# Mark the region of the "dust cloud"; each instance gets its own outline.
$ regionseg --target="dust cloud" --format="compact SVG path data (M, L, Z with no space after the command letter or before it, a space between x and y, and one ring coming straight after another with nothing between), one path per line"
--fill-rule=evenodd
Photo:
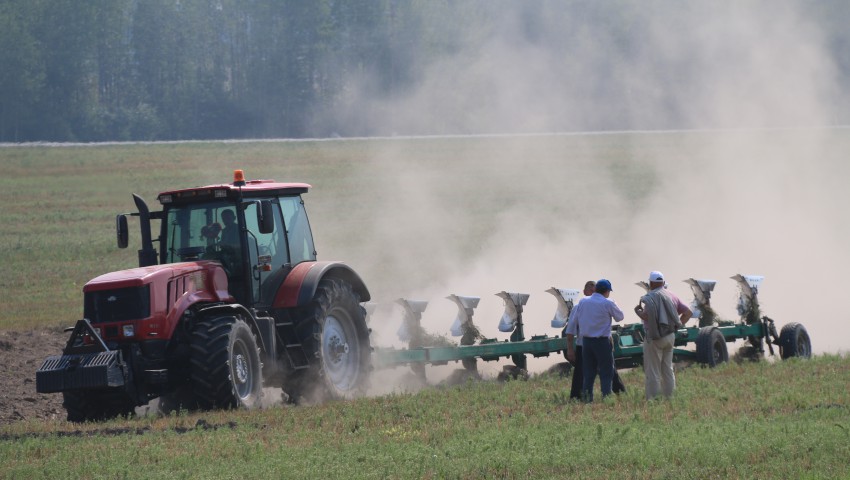
M361 121L378 134L484 134L470 141L491 147L469 150L447 138L383 144L374 152L367 172L378 192L363 209L372 212L360 239L368 249L333 244L330 250L354 261L381 306L371 324L378 344L392 344L402 313L387 306L398 296L431 301L422 321L429 330L446 336L456 311L446 294L482 296L474 321L486 336L508 338L495 329L504 306L495 293L505 290L532 294L525 312L526 334L558 334L548 325L557 305L545 288L580 288L586 279L609 278L628 322L637 321L630 308L643 291L633 284L655 269L665 272L671 289L687 302L693 297L682 280L691 277L718 280L711 304L722 318L737 320L735 273L766 276L759 295L763 312L781 325L801 321L809 331L815 353L848 351L847 314L842 304L850 258L846 246L850 225L844 206L848 204L847 130L834 127L833 100L843 94L823 36L800 2L626 2L618 20L599 17L592 2L521 2L502 11L500 27L426 68L417 89L393 100L353 95L352 105L373 104ZM433 161L405 162L405 148L432 149ZM631 133L560 134L551 132L625 129ZM628 45L610 26L629 23Z

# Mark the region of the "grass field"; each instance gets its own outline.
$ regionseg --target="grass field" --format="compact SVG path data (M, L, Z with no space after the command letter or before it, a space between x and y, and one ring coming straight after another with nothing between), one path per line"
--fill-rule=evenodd
M552 376L538 376L528 381L484 382L314 406L278 407L252 412L216 412L112 421L100 424L73 425L62 422L30 422L14 424L0 431L0 471L4 478L431 478L668 478L672 479L781 478L847 478L847 460L850 456L850 392L850 365L846 357L827 355L804 361L727 364L715 369L687 368L677 374L678 390L672 402L646 402L642 395L642 372L633 370L622 375L630 391L622 396L590 405L567 402L568 380Z

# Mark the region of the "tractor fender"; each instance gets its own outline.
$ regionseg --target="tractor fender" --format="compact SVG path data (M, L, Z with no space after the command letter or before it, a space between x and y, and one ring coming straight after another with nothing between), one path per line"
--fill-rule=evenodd
M197 309L193 312L197 315L209 316L211 314L228 314L241 317L249 326L253 332L259 346L263 352L270 352L272 347L268 338L267 328L261 328L253 314L244 306L240 304L230 303L222 304L211 304Z
M273 303L273 308L289 308L307 305L312 300L320 282L325 278L334 278L342 280L350 284L354 291L358 295L361 302L369 301L371 297L365 284L358 274L349 266L342 262L326 261L319 262L302 262L295 266L289 273L276 294Z
M235 301L228 291L228 286L226 274L219 263L208 261L200 261L169 265L171 272L169 276L165 277L152 287L152 291L160 293L168 292L173 289L182 288L183 294L176 295L181 292L176 290L169 305L165 305L169 295L159 294L154 301L159 306L155 310L163 312L166 328L164 338L172 338L175 330L181 322L185 314L191 310L198 311L198 306L223 304ZM162 266L148 268L166 270Z

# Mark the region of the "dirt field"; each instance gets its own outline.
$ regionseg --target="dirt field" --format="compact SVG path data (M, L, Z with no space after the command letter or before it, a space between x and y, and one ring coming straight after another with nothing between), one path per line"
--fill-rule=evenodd
M62 407L62 394L36 394L35 373L47 356L61 353L69 334L59 331L39 331L10 332L0 332L0 425L5 425L25 419L48 419L65 420L65 411Z
M35 373L47 356L61 353L69 334L64 332L53 330L35 330L22 332L0 332L0 426L9 424L26 419L51 419L60 421L65 419L65 411L62 405L62 397L61 393L47 394L36 393ZM447 384L464 383L468 378L468 373L463 369L451 369L453 373L438 383ZM569 366L562 362L551 367L549 371L568 376ZM267 398L273 397L267 393Z

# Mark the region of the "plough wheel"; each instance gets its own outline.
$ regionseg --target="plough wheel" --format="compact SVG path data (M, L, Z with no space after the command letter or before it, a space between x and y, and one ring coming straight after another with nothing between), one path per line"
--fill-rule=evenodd
M696 342L696 357L698 363L713 367L728 361L728 352L725 339L721 331L715 327L704 327L700 329Z
M811 358L811 343L810 338L804 326L799 323L791 323L784 326L780 333L779 345L781 358L784 359L794 357Z

